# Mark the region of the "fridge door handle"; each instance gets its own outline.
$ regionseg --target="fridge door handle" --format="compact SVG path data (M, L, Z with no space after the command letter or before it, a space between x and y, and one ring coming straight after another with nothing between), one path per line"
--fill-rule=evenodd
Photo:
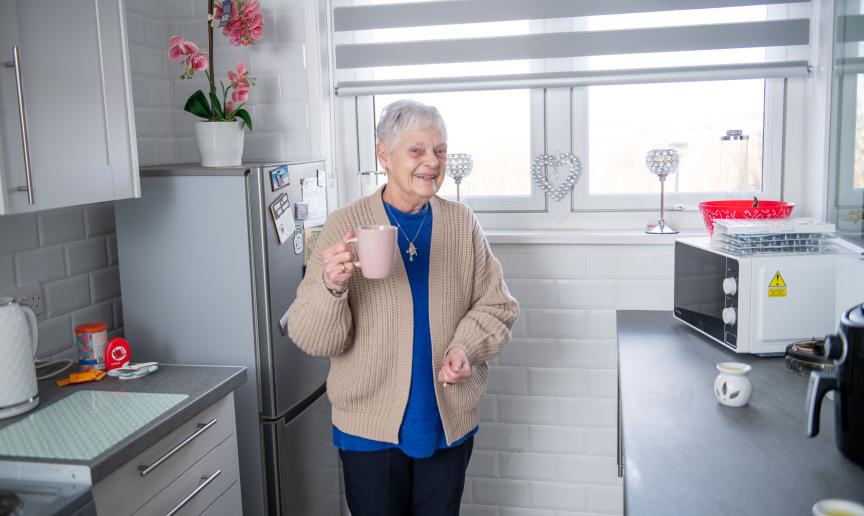
M323 395L326 393L326 382L325 382L303 400L298 403L283 413L279 415L271 417L263 417L261 422L268 423L282 422L284 426L287 425L303 412Z
M287 336L287 327L289 312L290 308L289 310L286 310L286 311L280 319L280 330L282 337Z

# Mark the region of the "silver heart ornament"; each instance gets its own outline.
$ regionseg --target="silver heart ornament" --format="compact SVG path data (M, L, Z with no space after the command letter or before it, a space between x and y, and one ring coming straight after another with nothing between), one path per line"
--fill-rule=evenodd
M558 156L542 154L534 158L531 167L531 174L536 184L548 195L556 201L560 201L563 198L571 191L581 175L581 162L573 153L563 153ZM558 167L567 166L568 172L560 184L554 185L549 181L544 169L548 168L553 169L551 176L557 178L558 176Z

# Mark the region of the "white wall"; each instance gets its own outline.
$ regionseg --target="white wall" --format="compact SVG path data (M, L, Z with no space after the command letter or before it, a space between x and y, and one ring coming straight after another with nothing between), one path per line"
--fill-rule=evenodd
M306 72L306 26L308 14L302 0L266 0L260 9L264 15L264 37L252 47L232 47L219 30L214 35L216 80L228 83L226 73L242 60L256 80L246 107L251 115L254 129L246 131L243 161L317 159L323 157L319 119L320 99L310 99L310 81L320 82L319 75ZM180 80L181 65L167 58L168 38L173 35L181 35L207 50L206 0L128 0L127 19L140 164L145 165L199 161L193 130L197 118L182 110L186 100L196 89L209 90L206 79L202 73L190 80Z
M616 456L617 376L615 309L672 309L673 245L492 245L495 254L502 263L508 287L521 304L521 314L514 328L513 341L491 365L489 394L481 406L481 421L469 470L462 510L464 516L566 516L623 513L622 483L617 476Z
M133 99L138 145L139 165L149 165L176 161L175 143L173 137L171 106L171 82L168 78L167 62L167 31L160 0L129 0L126 4L127 11L126 17L133 91Z

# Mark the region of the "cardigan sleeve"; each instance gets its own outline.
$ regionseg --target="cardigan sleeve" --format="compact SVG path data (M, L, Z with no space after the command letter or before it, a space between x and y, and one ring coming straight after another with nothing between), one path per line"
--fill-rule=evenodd
M517 300L511 295L504 281L501 265L494 256L477 220L472 215L472 239L474 254L474 278L472 288L472 305L459 323L445 354L455 347L459 347L465 351L471 365L487 361L497 355L510 340L512 326L518 314L519 308Z
M323 266L321 258L321 251L341 239L345 231L341 231L338 214L334 213L330 217L316 243L307 264L305 276L298 288L296 298L289 309L288 320L288 335L302 351L314 356L336 356L345 352L353 341L353 323L347 291L336 297L326 288L323 279Z

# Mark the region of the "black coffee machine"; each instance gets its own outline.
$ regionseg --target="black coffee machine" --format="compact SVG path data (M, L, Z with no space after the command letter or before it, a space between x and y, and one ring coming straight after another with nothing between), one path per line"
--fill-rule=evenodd
M844 313L840 323L838 334L826 336L825 345L825 356L835 361L835 374L811 372L808 390L808 404L806 432L809 437L817 436L819 429L819 418L822 400L829 390L835 390L835 421L837 446L846 457L864 467L864 304L853 307Z

